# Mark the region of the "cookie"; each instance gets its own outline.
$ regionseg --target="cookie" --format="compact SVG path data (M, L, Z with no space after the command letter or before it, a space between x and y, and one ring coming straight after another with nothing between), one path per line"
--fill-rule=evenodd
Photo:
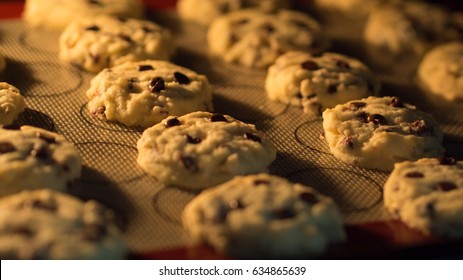
M208 0L178 0L176 6L179 17L183 19L183 20L195 22L205 26L209 25L214 19L220 16L237 10L249 8L256 8L268 11L274 11L278 9L290 8L290 1L286 0Z
M60 51L58 56L62 61L79 67L93 73L99 72L105 68L114 66L129 61L134 61L150 59L168 60L172 54L174 49L173 39L169 30L149 21L134 19L126 19L110 16L100 16L82 19L72 22L64 31L60 37L59 42Z
M17 127L15 126L4 126L0 128L0 196L8 195L25 189L42 188L48 188L58 190L65 190L67 183L72 180L80 176L81 170L81 158L73 145L62 136L39 128L28 126Z
M95 201L91 200L85 202L66 194L50 190L42 190L26 191L0 199L0 258L6 259L121 259L126 257L127 249L120 231L115 224L113 212Z
M235 256L251 258L292 258L313 255L322 253L330 243L337 243L345 240L342 218L334 202L331 198L322 195L312 188L299 184L294 184L283 178L266 174L256 174L258 175L239 176L221 185L204 191L187 204L183 212L182 219L185 228L195 242L205 242L211 245L218 251Z
M393 171L384 186L384 203L386 208L397 217L410 227L429 234L434 234L440 236L458 238L463 238L463 162L450 158L425 158L414 162L408 161L395 164Z
M320 55L313 55L303 52L293 51L280 56L273 65L269 67L265 82L265 87L268 98L274 100L298 106L302 106L305 113L320 114L326 108L334 107L335 105L344 103L350 100L359 99L372 95L376 95L379 90L379 83L374 77L368 68L361 62L353 58L343 55L335 53L324 53Z
M461 15L451 13L437 5L422 2L404 1L399 3L380 6L373 10L368 19L365 28L363 36L366 43L370 45L387 51L394 54L413 53L420 55L434 44L451 40L458 40L461 36L461 30L463 30L463 19Z
M434 48L426 54L419 65L417 74L420 82L427 90L450 101L458 100L463 102L463 43L459 42L451 42Z
M67 25L76 20L86 17L106 15L112 15L124 18L144 18L144 7L142 1L138 0L26 0L22 17L22 19L34 27L41 27L58 30L64 30Z
M430 115L418 109L414 106L401 101L399 97L369 97L364 99L356 100L323 111L323 124L324 134L332 154L338 159L349 164L372 169L387 170L392 170L394 163L409 160L413 161L421 158L442 156L444 152L442 144L443 134L436 120Z
M229 63L235 63L249 68L264 69L274 63L278 56L289 51L297 50L315 52L319 52L325 50L328 46L328 42L321 30L320 25L313 19L309 16L301 12L286 10L280 10L274 13L268 13L255 9L246 9L237 11L221 16L213 21L210 26L207 35L208 43L211 54L218 57Z
M135 126L148 127L158 123L169 115L181 115L200 110L209 111L213 109L211 87L207 78L189 69L181 67L166 61L146 60L135 62L129 62L110 68L105 69L92 79L90 87L86 93L89 99L88 108L97 118L107 121L115 121L128 126Z
M4 82L0 82L0 125L8 125L12 124L19 114L25 110L25 103L24 99L21 95L19 90L15 87L9 84Z
M201 190L213 186L231 179L235 176L255 173L266 172L268 167L276 157L276 150L268 138L261 132L257 131L253 125L244 123L235 119L230 116L205 112L194 112L180 117L171 116L154 126L145 130L138 142L138 164L148 173L167 185L173 185L192 190Z

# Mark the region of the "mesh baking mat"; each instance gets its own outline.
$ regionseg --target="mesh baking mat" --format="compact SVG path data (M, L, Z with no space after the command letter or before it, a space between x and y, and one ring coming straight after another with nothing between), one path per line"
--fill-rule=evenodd
M182 209L196 194L176 188L165 186L143 172L136 164L137 151L136 143L143 131L100 121L88 114L86 92L92 75L61 63L58 59L58 32L31 28L20 20L0 21L0 46L7 59L7 68L0 79L18 87L26 100L27 108L17 122L41 127L61 134L74 143L83 158L84 167L82 177L70 186L69 192L84 199L94 198L114 209L123 228L126 240L132 252L141 253L180 248L190 243L187 234L183 231L180 218ZM389 173L359 168L342 163L331 155L325 142L321 137L322 119L302 113L303 109L267 100L263 86L266 73L224 63L208 55L204 28L190 24L180 24L174 12L152 15L153 20L171 29L175 35L178 48L174 62L206 75L213 85L215 111L232 116L240 120L255 124L258 129L264 131L273 142L278 150L277 160L270 167L270 173L312 186L322 193L333 197L342 211L346 224L352 225L391 220L390 216L382 206L382 187ZM417 85L414 76L417 58L387 59L364 48L360 41L362 22L337 16L320 18L328 35L333 39L333 46L331 50L354 56L368 64L383 83L382 95L396 95L430 113L438 119L445 133L445 145L449 155L463 159L463 105L430 96Z

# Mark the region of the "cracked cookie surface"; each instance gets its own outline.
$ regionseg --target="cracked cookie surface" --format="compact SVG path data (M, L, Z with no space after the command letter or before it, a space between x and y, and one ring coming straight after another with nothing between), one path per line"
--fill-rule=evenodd
M445 158L425 158L414 162L408 161L396 164L393 171L384 185L384 205L389 211L409 226L429 234L435 234L441 236L454 238L463 236L463 222L462 218L463 210L463 162L450 158Z
M98 118L105 121L115 121L130 126L148 127L158 123L166 117L174 115L182 115L196 111L209 111L213 110L212 99L212 92L210 84L206 77L191 70L166 61L154 60L145 60L136 62L129 62L110 68L105 69L92 79L90 86L86 94L89 99L88 108L90 112Z
M203 191L185 207L182 218L184 227L196 242L205 242L211 245L218 251L235 256L254 258L285 258L309 256L321 253L326 249L329 244L344 241L346 237L344 232L342 219L335 203L332 199L319 193L311 187L293 183L283 178L266 174L256 174L258 175L239 176L214 188Z
M124 19L116 17L106 16L98 16L100 17L85 18L72 22L63 32L60 37L59 42L60 50L59 57L62 61L79 67L89 72L96 73L108 67L110 67L130 61L136 61L149 59L158 60L168 60L171 56L174 50L174 44L170 31L156 24L146 20L130 19Z
M326 108L331 108L338 104L344 103L350 100L359 99L373 95L377 95L380 87L379 83L367 67L361 62L356 59L343 55L335 53L324 53L320 55L315 55L303 52L289 52L277 58L276 63L269 67L265 83L265 88L269 99L303 107L304 112L319 115Z
M372 169L387 170L392 170L394 163L409 160L416 160L427 157L438 157L443 155L444 151L442 144L443 134L437 121L430 115L418 109L413 105L403 102L397 97L370 97L345 103L323 112L323 122L324 134L332 154L337 158L346 163Z
M163 122L145 130L137 145L139 154L137 160L139 165L148 173L168 185L173 185L193 190L201 190L231 179L237 175L244 175L254 173L266 172L268 167L276 157L276 150L265 134L255 129L254 125L244 123L227 115L215 114L207 112L194 112L183 116L166 118Z
M120 231L115 224L113 212L102 205L93 200L84 202L72 196L59 192L41 189L41 190L26 191L0 199L0 255L2 259L70 259L121 259L126 257L127 247L124 242Z
M227 63L235 63L249 68L260 69L264 69L274 63L278 56L289 51L304 51L317 52L324 51L329 45L328 41L324 35L318 22L306 14L300 12L288 10L279 10L273 13L268 13L254 9L247 9L236 11L222 16L213 21L209 28L207 36L210 52L214 55L220 57Z
M22 190L36 188L48 188L61 191L65 190L68 182L80 176L81 170L81 158L73 144L69 142L62 136L55 133L38 128L29 126L16 127L14 126L4 126L0 128L0 196L8 195Z

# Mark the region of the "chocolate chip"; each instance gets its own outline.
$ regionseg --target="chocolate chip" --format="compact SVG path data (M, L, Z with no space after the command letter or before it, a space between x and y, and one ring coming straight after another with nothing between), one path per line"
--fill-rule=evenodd
M32 237L34 234L34 232L29 228L21 226L22 227L15 227L11 229L11 233L13 234L22 235L29 237Z
M91 241L98 241L102 239L107 233L106 227L102 225L87 225L83 228L82 233L82 237L84 240Z
M247 24L249 21L249 19L241 19L237 21L233 24L240 25Z
M358 120L364 123L367 123L368 121L369 116L368 114L364 112L361 112L356 116L357 120Z
M316 97L318 95L316 94L311 94L305 97L307 99L311 99Z
M319 69L319 67L317 63L313 61L309 60L304 62L301 65L302 68L310 71L314 71Z
M368 122L371 122L375 124L376 125L382 125L386 124L386 120L385 117L379 114L370 114L367 119Z
M165 89L165 83L163 79L159 77L156 77L152 79L149 84L149 89L150 89L152 93L160 92L160 91Z
M264 185L270 185L270 182L267 180L263 180L260 179L256 180L253 182L255 186L263 184Z
M458 186L451 182L450 182L442 181L444 182L439 182L436 186L436 190L445 191L443 192L451 191L459 188L458 187Z
M187 76L182 73L178 72L174 72L174 77L175 81L176 81L180 84L190 84L190 80Z
M367 104L364 102L353 102L349 103L349 109L353 111L355 111L366 106Z
M184 167L189 170L193 172L197 172L199 171L199 167L198 167L196 159L192 157L188 156L181 155L180 158Z
M138 71L142 72L143 71L154 70L154 68L150 65L139 65L138 67Z
M38 146L40 147L35 147L30 153L30 155L36 158L43 160L49 160L50 158L49 151L47 147L45 146Z
M29 199L31 200L26 200L19 205L20 208L25 209L39 209L51 212L55 212L57 209L56 205L51 203L47 203L38 199Z
M244 208L244 205L238 200L231 200L229 203L229 208L232 209L240 209Z
M135 85L134 84L138 82L138 79L136 78L130 78L128 81L128 88L129 90L133 90Z
M16 124L9 124L11 125L6 125L2 126L3 129L10 130L20 130L20 126Z
M329 85L327 89L327 91L329 94L333 94L337 92L337 86L335 85Z
M292 21L290 22L297 26L304 29L309 29L309 28L306 23L298 20L293 20L295 19L289 21Z
M153 33L156 32L152 29L148 27L144 26L143 25L142 30L146 33Z
M287 209L283 209L278 211L275 213L275 218L278 219L288 219L293 218L297 215L296 214L293 210Z
M237 39L239 38L237 34L233 33L231 33L230 36L230 41L233 43L239 40Z
M276 30L274 26L268 23L269 24L264 24L266 25L262 26L265 31L269 33L273 33Z
M336 60L336 65L341 68L348 69L350 69L350 65L346 62L342 60Z
M117 16L118 21L123 22L121 23L127 22L127 19L120 16Z
M230 10L229 4L225 2L221 2L223 3L220 3L217 7L221 14L224 14L229 12Z
M255 142L259 142L259 143L261 142L261 138L258 136L254 134L250 133L245 133L244 137L246 137L244 138Z
M12 152L16 151L16 150L15 146L8 142L0 142L0 154L3 154Z
M342 143L342 144L351 149L355 148L354 147L354 143L352 137L353 136L347 136L343 138Z
M179 121L177 118L171 118L166 121L165 121L164 125L168 128L181 125L180 119Z
M102 120L106 119L105 110L106 110L104 106L100 106L98 107L92 112L94 116L98 118L98 119L102 119Z
M224 115L216 113L214 113L211 117L211 122L228 122Z
M411 124L409 128L411 133L419 136L431 131L431 127L427 126L424 120L417 120Z
M438 160L439 164L444 165L455 165L456 163L457 162L455 158L449 157L439 157Z
M45 141L49 144L53 144L56 143L56 138L52 136L48 135L38 132L36 136L41 139Z
M202 140L203 139L191 137L190 135L186 135L187 143L193 144L197 144L201 142Z
M424 176L424 174L420 172L410 172L406 174L405 173L405 177L412 178L423 178Z
M91 4L99 6L102 6L102 3L98 0L87 0L88 3Z
M91 25L93 26L90 26L86 28L85 29L85 30L90 31L98 31L101 29L97 26L95 25Z
M313 205L319 202L319 200L315 195L315 194L308 192L304 192L299 195L300 199L307 203L311 205Z
M397 97L393 97L391 101L390 106L399 108L403 108L404 106L403 102Z
M223 205L221 205L217 212L217 215L214 217L208 219L207 222L212 224L223 223L226 221L228 214L228 213L230 209L227 207Z
M131 40L130 36L123 34L118 34L118 37L121 39L130 43L132 42L132 38Z

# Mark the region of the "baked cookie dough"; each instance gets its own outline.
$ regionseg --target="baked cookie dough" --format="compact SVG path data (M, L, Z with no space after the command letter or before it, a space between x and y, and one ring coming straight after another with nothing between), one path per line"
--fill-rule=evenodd
M136 61L150 59L168 60L172 54L174 49L174 44L170 31L156 24L146 20L130 19L123 19L118 17L108 16L97 16L99 17L85 18L72 22L64 31L59 40L59 44L60 50L59 57L62 61L79 67L93 73L99 72L105 68L114 66L129 61Z
M12 124L19 114L25 110L25 103L24 99L21 95L19 90L15 87L9 84L4 82L0 82L0 125L8 125Z
M265 83L266 92L269 99L298 106L302 106L305 113L320 114L326 108L331 108L338 104L342 104L350 100L359 99L377 94L380 88L379 83L373 76L368 67L361 62L353 58L343 55L335 53L324 53L320 55L313 55L304 52L294 51L280 56L273 65L269 67Z
M135 62L129 62L110 68L105 69L92 79L90 87L86 94L89 99L88 108L97 118L107 121L116 121L128 126L135 126L148 127L158 123L169 115L182 115L199 110L208 111L213 110L212 99L212 91L208 80L204 75L200 75L189 69L165 61L155 60L146 60Z
M254 9L247 9L236 11L222 16L213 21L209 28L207 36L209 48L212 55L220 57L226 62L239 64L249 68L264 69L274 63L278 56L289 51L298 50L312 52L317 52L324 51L328 46L328 42L323 33L318 23L308 15L300 12L287 10L280 10L276 12L270 13Z
M66 259L121 259L126 257L127 249L120 232L115 223L113 212L95 201L91 200L85 202L66 194L50 190L42 190L26 191L0 199L0 259L53 259L57 260Z
M413 53L420 55L428 49L434 44L451 40L457 40L461 38L461 32L463 29L463 15L453 14L437 5L422 2L408 1L402 1L402 2L394 4L380 6L372 11L366 24L363 36L366 43L370 45L387 51L394 54Z
M458 100L463 101L463 43L459 42L451 42L434 48L427 53L422 60L418 68L418 78L420 82L427 90L444 98L450 101Z
M426 158L413 162L407 161L396 164L393 171L384 186L384 203L386 208L392 213L398 217L406 224L412 228L428 233L446 237L459 238L463 237L463 162L450 158Z
M291 183L286 179L266 174L239 176L221 185L204 191L192 200L184 209L182 218L184 227L194 240L198 242L205 242L213 246L218 251L235 256L251 258L291 258L307 256L322 253L330 243L337 243L345 240L342 218L333 200L320 194L315 190L307 186Z
M179 17L185 20L196 22L202 25L208 25L216 18L224 14L234 11L247 8L256 8L268 11L273 11L284 8L290 8L290 1L286 0L213 0L178 0L176 6Z
M124 18L144 18L144 7L142 1L138 0L26 0L22 17L24 21L35 27L43 27L51 29L61 30L65 29L67 25L76 20L86 17L106 15L112 15Z
M401 101L399 97L370 97L363 99L351 101L345 104L339 105L331 109L326 109L323 113L323 124L324 134L333 155L338 159L349 164L367 168L391 171L395 163L408 160L412 161L427 157L438 157L443 155L444 151L442 144L443 134L436 120L430 115L418 109L414 106Z
M15 126L4 126L0 128L0 196L8 195L25 189L42 188L48 188L56 190L65 190L67 183L72 180L80 176L81 170L81 158L73 145L62 136L39 128L28 126L17 127Z
M170 116L160 123L144 131L137 145L138 149L138 164L148 173L167 185L173 185L192 190L201 190L221 183L231 179L235 176L255 173L266 172L268 167L276 157L276 150L268 138L261 132L257 131L253 125L241 122L227 115L215 114L207 112L195 112L179 117Z

